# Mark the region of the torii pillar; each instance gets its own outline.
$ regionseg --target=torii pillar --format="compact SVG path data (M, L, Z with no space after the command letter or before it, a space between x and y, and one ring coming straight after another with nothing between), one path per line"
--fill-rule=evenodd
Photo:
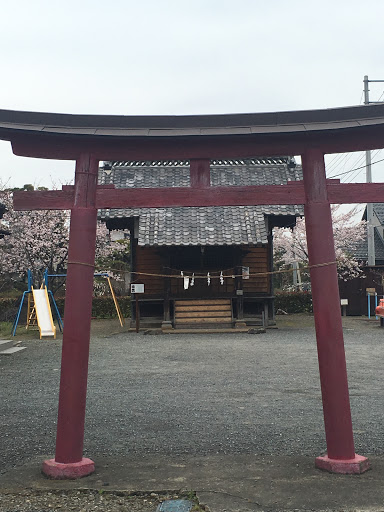
M95 469L93 461L83 457L83 446L90 335L92 304L97 219L96 194L99 161L84 153L76 160L74 202L71 213L65 307L58 417L55 459L45 460L42 470L46 475L56 479L65 479L78 478L92 473Z
M306 198L304 209L309 260L311 280L320 377L327 448L327 454L316 458L315 463L318 468L338 473L361 473L370 468L368 459L355 453L350 406L344 346L336 261L330 204L328 198L324 160L324 155L320 150L311 149L302 155L304 189Z

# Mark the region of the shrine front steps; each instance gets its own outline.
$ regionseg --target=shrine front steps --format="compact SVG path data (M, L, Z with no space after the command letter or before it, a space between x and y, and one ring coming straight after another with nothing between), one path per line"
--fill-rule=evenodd
M187 330L201 330L199 329L210 330L229 329L233 328L233 320L231 299L196 299L194 300L176 300L174 304L174 327L176 331Z
M161 327L162 321L163 321L163 317L156 316L150 317L145 317L147 316L143 317L140 317L140 329L155 329ZM135 318L133 316L130 321L130 328L133 329L135 328L136 322Z
M11 340L0 340L0 355L12 355L15 353L22 351L26 349L26 347L21 347L16 344Z

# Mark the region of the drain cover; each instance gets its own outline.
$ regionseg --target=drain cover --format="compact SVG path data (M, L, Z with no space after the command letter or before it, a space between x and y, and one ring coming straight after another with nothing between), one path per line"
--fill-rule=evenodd
M188 500L168 500L163 502L157 507L156 512L190 512L193 506L192 502Z

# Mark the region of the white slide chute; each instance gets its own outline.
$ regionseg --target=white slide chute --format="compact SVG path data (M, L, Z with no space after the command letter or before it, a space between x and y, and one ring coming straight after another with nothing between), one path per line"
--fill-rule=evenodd
M32 291L33 295L34 305L36 313L38 326L40 331L40 339L44 336L52 336L56 339L56 328L53 321L52 314L50 306L49 299L46 287L39 289L34 289L32 286Z

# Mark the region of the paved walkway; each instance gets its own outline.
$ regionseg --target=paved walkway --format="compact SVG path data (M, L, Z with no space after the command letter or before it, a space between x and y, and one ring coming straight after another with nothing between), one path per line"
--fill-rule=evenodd
M345 337L356 447L357 453L371 456L373 471L357 476L330 475L314 469L314 457L325 450L314 331L311 318L294 316L280 319L280 328L260 335L215 335L151 336L122 333L105 337L100 335L92 339L85 445L85 454L96 460L96 474L76 482L51 482L40 475L40 463L54 452L60 358L60 341L27 341L28 349L14 357L0 358L0 406L2 470L1 488L67 488L81 487L136 490L195 489L202 503L208 504L212 512L219 511L282 509L329 510L383 509L384 495L384 400L382 363L384 354L384 332L376 322L350 318L345 319Z
M313 457L295 456L218 455L201 457L184 457L154 456L141 458L117 457L94 457L98 468L93 475L77 481L54 481L44 478L39 471L40 457L21 467L10 471L0 479L1 489L9 492L32 488L40 490L97 489L109 492L118 491L158 491L195 490L200 503L208 506L211 512L245 512L265 510L336 510L340 511L373 510L382 511L384 502L384 458L375 456L371 458L373 466L372 470L362 475L334 475L314 469Z

